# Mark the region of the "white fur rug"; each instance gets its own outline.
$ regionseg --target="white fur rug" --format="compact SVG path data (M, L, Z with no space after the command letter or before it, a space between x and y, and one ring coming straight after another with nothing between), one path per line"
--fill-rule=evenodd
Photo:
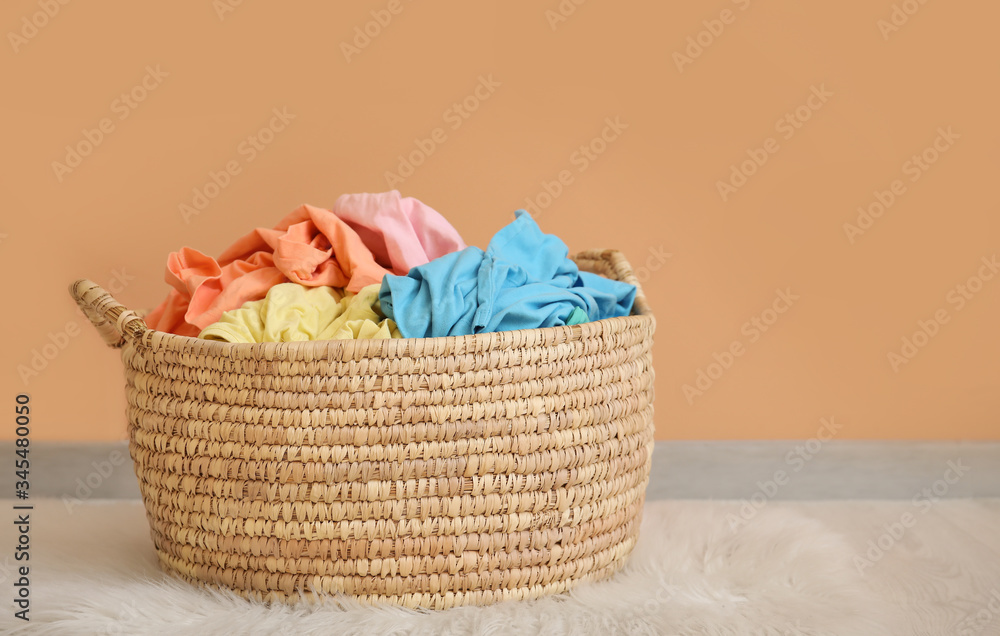
M569 594L533 601L425 613L392 607L364 607L348 601L293 607L250 603L232 595L195 589L158 571L141 505L136 502L94 502L79 506L69 514L61 501L41 500L32 514L31 624L13 619L9 601L4 601L0 629L3 634L359 634L415 635L420 634L637 634L775 636L916 634L906 627L905 599L893 594L884 578L856 566L869 536L864 531L850 538L834 527L843 514L835 506L869 506L862 516L885 511L868 503L791 504L773 501L736 529L730 523L739 512L739 502L662 501L646 503L640 541L625 571L609 581L581 586ZM0 570L2 598L11 599L14 562L8 557ZM15 543L10 520L0 523L0 540L5 547ZM882 566L884 573L899 573L901 562ZM906 559L906 551L887 552L886 559ZM882 517L892 520L894 506L910 506L899 501Z

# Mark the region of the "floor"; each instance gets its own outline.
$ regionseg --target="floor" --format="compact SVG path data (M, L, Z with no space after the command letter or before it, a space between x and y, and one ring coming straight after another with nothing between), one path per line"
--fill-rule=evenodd
M0 633L50 634L131 633L229 633L244 620L240 633L354 633L535 633L554 634L600 633L837 636L890 634L923 635L952 634L1000 635L1000 444L834 442L797 453L797 442L725 443L678 442L657 445L640 542L627 570L608 583L561 598L511 608L465 608L476 611L399 615L342 607L313 612L284 611L280 630L264 627L275 612L252 618L244 602L206 595L170 578L158 570L127 452L123 445L34 445L31 488L32 624L13 620L9 601L0 615ZM0 552L0 597L12 599L18 564L7 547ZM0 546L14 546L18 540L13 522L0 520ZM0 500L0 507L13 520L15 500ZM0 494L14 491L7 475L0 475ZM171 593L180 600L168 608L162 600ZM13 456L10 451L0 443L0 456Z
M238 599L213 597L159 572L140 503L132 500L93 500L83 503L44 498L35 502L32 514L31 625L14 620L9 609L0 616L0 634L334 633L455 634L477 633L624 634L835 636L1000 634L1000 499L971 500L768 502L749 508L740 501L660 500L647 503L641 537L628 569L607 583L592 584L565 599L417 614L340 606L313 611L269 610L270 616ZM17 564L8 559L0 564L4 598L10 598ZM0 543L15 544L13 524L0 524ZM17 502L0 500L0 508L8 510Z

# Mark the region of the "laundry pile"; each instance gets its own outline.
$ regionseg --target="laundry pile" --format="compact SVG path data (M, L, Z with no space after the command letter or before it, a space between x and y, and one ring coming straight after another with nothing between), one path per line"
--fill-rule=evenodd
M250 343L340 339L436 337L570 325L630 314L635 295L635 286L581 271L568 256L568 247L555 236L543 234L528 212L518 209L515 220L495 234L485 250L466 246L460 235L442 215L419 201L393 192L342 195L329 210L303 204L271 229L258 228L235 242L217 260L187 246L168 256L165 281L173 288L166 299L145 318L150 328L174 334L230 342Z

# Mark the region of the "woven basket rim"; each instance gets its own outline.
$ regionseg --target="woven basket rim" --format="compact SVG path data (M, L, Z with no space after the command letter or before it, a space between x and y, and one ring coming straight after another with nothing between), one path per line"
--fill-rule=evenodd
M552 344L576 340L575 334L585 338L611 332L642 328L650 321L654 320L652 316L632 314L624 317L609 318L576 325L538 328L431 338L352 339L253 343L233 343L180 335L149 329L144 344L157 351L191 351L191 345L198 346L198 353L226 357L228 353L244 351L263 354L271 350L291 353L312 349L327 351L331 348L345 350L392 348L389 343L396 343L395 347L407 349L416 344L430 341L449 342L453 345L448 349L454 353L489 350L509 346L510 341L517 340L523 343L526 334L536 334L535 340ZM358 357L383 357L370 352L353 351ZM510 334L504 338L495 338L502 334Z
M397 358L420 357L427 355L424 351L414 354L408 352L440 347L453 354L501 350L513 346L552 345L636 329L646 328L655 319L630 264L618 250L588 250L571 256L586 271L585 263L602 262L614 279L636 285L637 292L631 315L603 319L582 324L429 338L408 338L247 343L231 343L169 333L149 328L141 314L127 309L96 284L82 278L70 286L70 292L110 346L117 348L129 341L136 341L153 351L170 351L226 358L276 360L290 359L307 360L336 358L342 360L390 357Z

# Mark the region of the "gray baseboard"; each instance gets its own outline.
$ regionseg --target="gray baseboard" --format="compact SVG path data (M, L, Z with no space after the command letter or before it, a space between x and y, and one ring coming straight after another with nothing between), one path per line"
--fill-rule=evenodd
M1000 442L923 442L833 441L809 448L806 441L717 441L707 442L667 441L656 443L650 483L647 493L649 499L748 499L759 493L770 500L872 499L909 500L926 492L939 498L1000 497ZM30 451L30 494L32 498L51 497L65 499L70 506L74 500L139 498L139 492L125 441L96 443L33 442ZM14 442L0 442L0 472L0 498L15 497Z
M647 499L746 499L761 491L768 499L787 500L873 499L910 500L930 489L933 496L943 498L1000 497L1000 442L831 441L820 444L801 441L684 441L656 442Z

